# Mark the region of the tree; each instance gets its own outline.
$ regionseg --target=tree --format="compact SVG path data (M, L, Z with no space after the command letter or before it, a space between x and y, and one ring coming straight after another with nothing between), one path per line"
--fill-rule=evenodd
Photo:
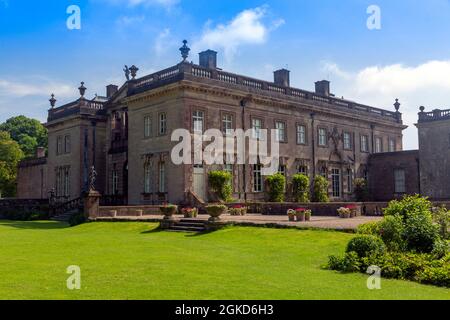
M266 177L266 182L268 186L268 193L269 201L272 202L284 202L285 198L285 190L286 180L284 175L280 173L278 173L273 175Z
M21 115L22 116L13 117L9 119L5 122L0 125L0 131L8 132L13 140L17 142L24 153L26 157L34 157L37 147L42 147L46 148L48 142L47 130L39 121L35 119L31 119Z
M15 194L16 185L17 169L18 164L24 156L24 154L19 145L16 141L12 140L11 136L6 132L0 131L0 195L4 197L13 197Z

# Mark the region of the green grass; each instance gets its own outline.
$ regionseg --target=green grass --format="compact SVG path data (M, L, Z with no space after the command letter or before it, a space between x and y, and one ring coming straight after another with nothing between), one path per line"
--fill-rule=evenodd
M367 277L362 274L343 274L321 269L329 254L342 254L346 244L353 235L338 232L302 230L287 230L241 227L227 228L217 232L197 235L156 231L157 225L148 223L92 223L70 228L63 224L48 222L20 222L0 221L0 299L291 299L450 299L450 290L403 281L382 279L382 290L370 291L366 286ZM70 265L81 266L82 289L71 291L66 288L66 268Z

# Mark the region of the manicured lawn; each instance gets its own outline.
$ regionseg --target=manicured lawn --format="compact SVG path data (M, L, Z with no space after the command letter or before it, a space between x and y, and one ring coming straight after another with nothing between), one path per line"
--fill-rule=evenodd
M382 280L382 290L371 291L366 288L367 277L362 274L342 274L320 269L329 254L341 254L352 235L337 232L288 230L237 227L229 228L213 233L198 235L155 231L157 225L148 223L92 223L70 228L63 224L48 222L18 222L0 221L0 299L222 299L443 299L450 299L450 290L403 281L391 280ZM66 268L70 265L81 266L81 290L70 291L66 287Z

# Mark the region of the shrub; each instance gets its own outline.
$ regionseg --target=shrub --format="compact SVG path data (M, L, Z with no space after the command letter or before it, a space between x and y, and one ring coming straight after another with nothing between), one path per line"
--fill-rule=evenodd
M441 207L434 210L433 211L433 221L439 225L439 230L440 236L444 239L448 239L450 238L450 234L449 230L450 226L450 211L448 211L445 207Z
M420 212L411 215L411 213L405 223L404 236L408 250L420 252L425 253L429 253L433 250L434 244L439 238L438 226L434 225L430 217Z
M230 207L228 210L230 214L230 215L235 216L245 216L247 212L247 207L246 207L242 205L237 205Z
M418 281L421 283L447 287L450 287L450 265L448 264L441 267L428 267L423 270L417 274L416 279Z
M382 235L380 234L381 226L381 222L370 222L361 225L357 227L357 233L360 234L371 235L378 236Z
M283 174L278 173L267 177L266 180L268 187L268 197L270 202L284 202L285 196L285 188L286 180Z
M377 254L385 252L385 246L383 242L379 237L368 235L359 235L354 238L348 243L346 252L356 252L359 258L367 257L372 254Z
M367 201L369 193L368 192L367 182L366 180L362 178L359 178L354 180L354 192L356 200L356 201L361 202Z
M232 200L231 195L232 197L232 188L231 184L232 180L232 176L231 173L224 171L211 171L208 175L208 179L209 185L212 191L213 191L220 201L228 202Z
M85 223L87 220L85 215L84 212L78 212L70 217L68 222L71 227L76 226Z
M435 241L433 245L433 249L431 253L436 259L440 259L444 257L449 251L449 244L446 240L440 239L439 239Z
M309 195L310 182L309 177L303 174L297 174L292 177L293 191L294 201L296 202L307 203L310 201L310 193Z
M316 176L314 179L314 192L313 196L314 202L329 202L328 192L328 188L329 184L328 180L322 176Z
M415 215L419 213L426 216L431 219L432 218L431 211L432 203L426 198L420 197L421 196L417 195L412 196L405 196L401 201L394 200L389 203L388 207L384 209L384 216L395 215L400 215L405 222L411 215Z
M360 271L361 265L361 263L357 253L355 252L348 252L342 257L330 256L326 268L333 270L345 272L356 272Z
M402 219L398 214L394 216L387 216L384 220L379 223L379 227L378 231L383 241L389 250L394 251L405 251L406 247L406 242L403 237L405 230Z

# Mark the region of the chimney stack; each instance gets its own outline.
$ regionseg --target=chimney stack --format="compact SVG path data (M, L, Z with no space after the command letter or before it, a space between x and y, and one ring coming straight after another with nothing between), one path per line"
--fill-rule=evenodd
M315 83L315 90L316 94L322 95L325 96L330 96L330 81L324 80L323 80Z
M200 53L199 54L199 65L202 67L210 69L217 69L217 52L216 52L212 50L207 50Z
M118 86L114 85L111 84L111 85L106 86L106 88L107 98L111 98L118 90Z
M290 87L290 71L285 69L281 69L274 72L274 82L277 86L278 85L286 87Z
M44 147L38 147L36 150L36 158L41 159L41 158L45 158L46 156L46 152Z

